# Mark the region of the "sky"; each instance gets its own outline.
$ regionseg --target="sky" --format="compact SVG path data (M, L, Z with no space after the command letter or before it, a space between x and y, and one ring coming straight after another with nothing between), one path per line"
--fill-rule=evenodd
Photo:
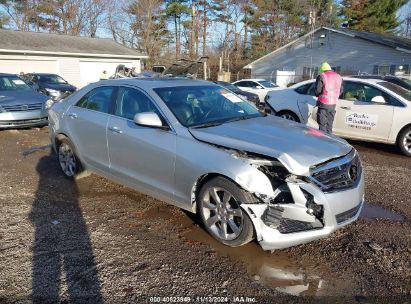
M400 19L400 21L404 20L408 13L411 13L411 0L409 0L409 3L404 6L399 10L398 15ZM104 29L100 29L97 34L98 34L99 37L111 37L111 33L105 31L107 30ZM4 8L0 5L0 12L5 12ZM339 0L336 2L341 1Z

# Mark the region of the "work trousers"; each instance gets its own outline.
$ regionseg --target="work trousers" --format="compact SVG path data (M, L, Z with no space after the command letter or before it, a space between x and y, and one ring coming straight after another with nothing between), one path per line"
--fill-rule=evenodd
M332 129L335 115L335 105L333 106L321 107L320 105L318 108L317 117L317 121L320 130L325 132L328 133L332 133Z

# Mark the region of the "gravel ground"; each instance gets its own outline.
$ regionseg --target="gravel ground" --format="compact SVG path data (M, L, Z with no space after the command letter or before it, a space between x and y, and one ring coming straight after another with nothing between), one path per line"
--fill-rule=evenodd
M411 201L408 194L411 181L411 159L402 156L393 148L382 145L353 143L359 149L366 171L366 199L371 205L360 220L325 239L285 250L264 253L255 242L241 248L230 248L220 245L204 232L196 218L178 209L94 175L72 182L63 178L54 155L50 153L47 128L0 132L0 303L165 303L189 301L193 303L222 303L226 302L259 303L411 303Z

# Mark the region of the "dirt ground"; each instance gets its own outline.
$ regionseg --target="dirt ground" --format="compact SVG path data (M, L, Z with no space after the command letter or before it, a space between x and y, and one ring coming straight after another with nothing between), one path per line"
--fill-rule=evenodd
M94 175L72 182L62 177L55 155L50 152L47 128L13 131L0 131L0 303L250 303L411 303L411 159L404 157L392 146L353 142L362 158L366 174L366 206L360 220L324 239L285 250L264 253L256 242L240 248L228 248L217 243L204 231L195 216Z

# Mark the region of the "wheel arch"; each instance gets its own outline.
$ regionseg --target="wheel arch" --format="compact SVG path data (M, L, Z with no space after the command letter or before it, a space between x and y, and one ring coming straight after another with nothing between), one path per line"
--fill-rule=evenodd
M52 145L53 143L53 148L57 154L58 152L58 144L64 139L65 139L69 140L76 155L84 169L88 168L87 167L84 161L82 156L80 154L78 149L76 145L70 138L67 134L63 132L59 132L59 133L55 135Z
M281 114L290 114L296 117L297 119L297 121L295 122L301 123L301 118L299 114L294 112L293 110L285 109L283 110L279 110L281 111L276 112L276 116L281 116Z
M402 132L406 129L411 127L411 123L408 123L408 124L402 127L398 132L396 136L396 144L400 143L399 142L399 138Z
M213 172L208 173L204 174L197 179L192 188L191 195L191 211L196 214L197 214L197 199L201 189L206 183L214 178L219 177L225 178L237 186L244 191L251 193L250 192L250 191L246 189L237 182L228 176L221 173ZM257 197L256 200L258 200Z
M58 144L65 138L69 139L69 137L64 133L59 133L55 135L52 140L53 149L54 149L56 153L58 149Z

